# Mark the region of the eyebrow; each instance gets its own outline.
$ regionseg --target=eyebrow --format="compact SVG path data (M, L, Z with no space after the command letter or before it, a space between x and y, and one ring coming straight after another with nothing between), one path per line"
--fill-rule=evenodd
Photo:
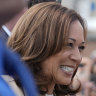
M76 42L76 40L72 38L67 38L70 39L75 42ZM87 43L85 42L85 41L81 43L83 44Z

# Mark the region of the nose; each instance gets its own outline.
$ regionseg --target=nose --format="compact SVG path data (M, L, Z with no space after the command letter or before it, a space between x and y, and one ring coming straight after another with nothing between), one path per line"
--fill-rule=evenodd
M74 48L76 49L72 50L72 52L70 56L71 60L72 60L78 64L80 63L82 59L82 55L79 50L78 48Z

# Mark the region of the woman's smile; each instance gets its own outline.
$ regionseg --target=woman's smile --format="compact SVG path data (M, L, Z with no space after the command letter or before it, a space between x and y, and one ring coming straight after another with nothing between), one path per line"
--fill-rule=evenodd
M64 65L61 65L60 68L64 73L65 74L69 76L72 76L74 72L75 68Z

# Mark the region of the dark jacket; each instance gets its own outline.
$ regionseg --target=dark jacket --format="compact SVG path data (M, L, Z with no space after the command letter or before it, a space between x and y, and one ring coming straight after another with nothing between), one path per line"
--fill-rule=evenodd
M3 28L0 28L0 38L5 44L7 41L9 36L8 35Z

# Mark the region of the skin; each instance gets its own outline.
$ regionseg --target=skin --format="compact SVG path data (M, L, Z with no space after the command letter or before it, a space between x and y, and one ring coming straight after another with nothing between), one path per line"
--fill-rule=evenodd
M93 71L96 75L96 65L95 63L93 70Z
M43 73L47 75L48 76L52 75L51 76L53 77L53 81L52 82L48 87L48 94L52 94L55 84L58 84L67 85L71 83L71 80L74 72L77 68L81 61L82 57L82 51L83 51L85 47L84 34L83 29L79 21L73 21L71 25L69 31L68 44L66 45L66 49L63 48L60 52L48 58L44 61L43 60L42 65ZM65 65L70 67L73 68L74 71L70 72L66 72L60 68L61 66L62 65L66 66Z
M96 96L96 91L94 90L93 89L90 93L90 96Z

